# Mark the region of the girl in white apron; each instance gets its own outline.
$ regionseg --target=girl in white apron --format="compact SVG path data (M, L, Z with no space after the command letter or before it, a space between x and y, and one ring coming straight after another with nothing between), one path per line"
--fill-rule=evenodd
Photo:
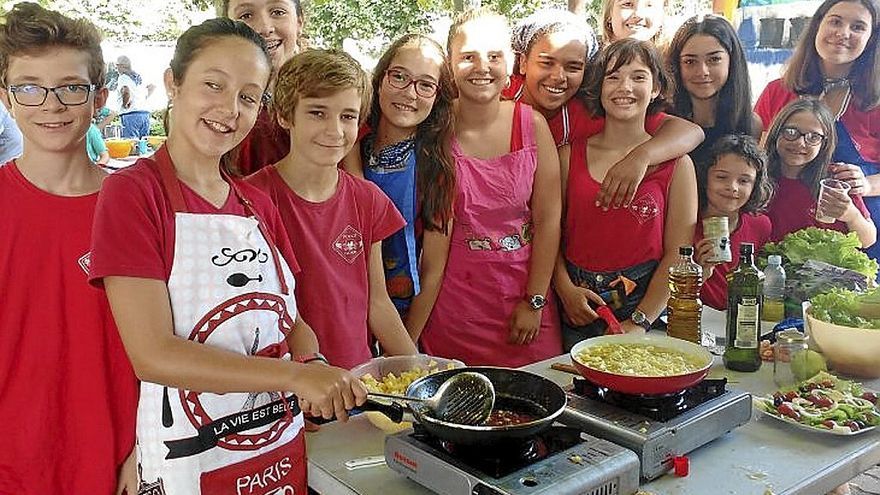
M103 280L127 351L142 381L137 420L137 471L139 494L277 495L307 493L302 412L345 419L345 411L363 402L366 391L348 372L321 364L314 335L297 315L293 291L294 278L286 258L296 267L275 209L261 193L221 172L220 157L235 147L253 126L271 67L262 39L243 23L217 18L187 31L179 41L165 82L174 106L168 145L107 181L108 194L100 196L93 245L93 280Z

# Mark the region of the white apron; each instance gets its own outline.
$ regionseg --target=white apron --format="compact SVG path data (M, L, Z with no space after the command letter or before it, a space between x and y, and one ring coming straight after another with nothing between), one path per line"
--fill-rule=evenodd
M240 393L219 394L193 392L142 382L137 417L137 447L141 494L160 495L306 495L306 467L302 417L295 397L288 393L285 400L280 392L254 394ZM287 287L286 281L294 281L291 271L261 225L255 212L230 179L231 192L243 203L250 217L219 214L186 214L182 193L167 151L163 147L155 156L164 186L175 212L175 245L172 269L168 284L176 336L242 354L291 359L284 337L292 331L296 313L293 287Z

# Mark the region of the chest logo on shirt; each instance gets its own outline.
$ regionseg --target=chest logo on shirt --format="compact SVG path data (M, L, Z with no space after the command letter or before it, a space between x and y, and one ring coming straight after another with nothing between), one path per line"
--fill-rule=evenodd
M333 242L332 246L333 250L349 264L353 263L358 256L364 251L363 235L356 229L348 224Z
M90 262L91 264L90 256L90 252L87 252L77 260L77 263L87 276L90 274Z
M276 442L290 425L293 417L299 414L298 402L277 393L247 394L231 394L221 395L183 390L178 390L180 404L190 423L198 432L196 436L164 442L169 450L166 458L171 459L192 456L215 447L237 451L249 451L264 448ZM281 296L269 293L253 292L237 296L208 311L196 324L188 339L206 345L229 339L231 335L241 333L240 322L227 323L245 314L254 311L276 313L277 329L264 329L263 334L277 332L287 336L293 329L294 321L288 312L285 301ZM257 327L248 341L247 355L279 358L289 353L285 340L274 339L275 343L265 344L266 338ZM229 401L239 396L243 398L239 412L229 413Z
M629 212L635 217L639 224L644 224L652 220L660 214L660 208L652 194L644 194L631 203L628 208Z

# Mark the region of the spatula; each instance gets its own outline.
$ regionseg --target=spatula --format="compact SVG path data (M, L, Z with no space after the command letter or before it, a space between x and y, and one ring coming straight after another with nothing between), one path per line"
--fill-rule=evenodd
M447 379L431 398L421 398L381 393L368 393L368 398L388 398L418 403L430 410L431 416L446 422L465 425L479 425L484 423L489 417L494 406L495 396L494 388L491 382L485 375L474 372L461 372Z

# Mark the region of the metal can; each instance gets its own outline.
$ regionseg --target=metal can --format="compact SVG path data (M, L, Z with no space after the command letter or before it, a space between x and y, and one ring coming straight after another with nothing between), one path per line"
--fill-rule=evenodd
M709 217L703 219L703 237L712 241L712 251L708 259L709 262L717 263L728 262L732 262L732 253L730 247L729 230L728 217Z

